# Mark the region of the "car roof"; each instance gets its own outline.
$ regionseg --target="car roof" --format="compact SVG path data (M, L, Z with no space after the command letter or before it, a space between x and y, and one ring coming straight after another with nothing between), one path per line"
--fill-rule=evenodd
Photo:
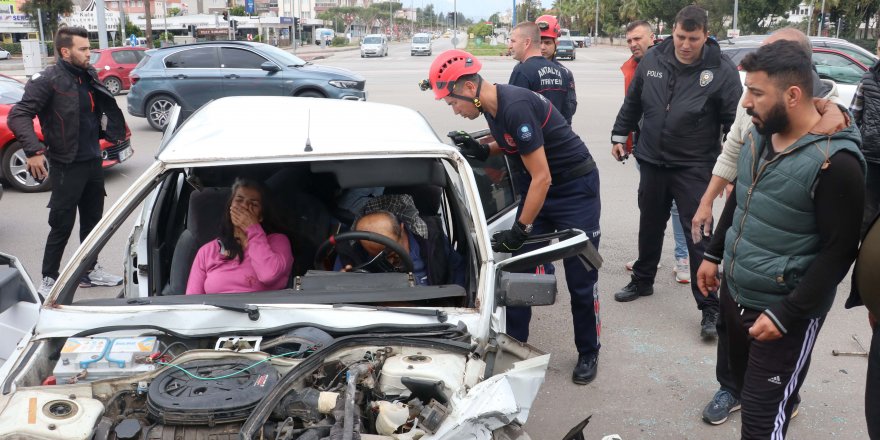
M248 41L226 40L219 40L217 41L209 41L199 42L177 45L161 48L153 49L156 51L174 51L187 48L205 46L231 46L229 45L238 46L251 47L258 48L262 46L268 46L267 44L263 43Z
M255 96L225 97L212 101L193 114L173 135L156 157L165 163L230 161L235 162L263 162L289 158L332 155L414 154L449 154L453 147L443 144L421 114L409 108L387 104L329 99ZM344 120L345 130L339 130Z
M129 46L123 47L113 47L102 49L92 49L91 52L99 52L97 53L104 52L125 51L129 50L142 51L146 51L147 49L143 47Z

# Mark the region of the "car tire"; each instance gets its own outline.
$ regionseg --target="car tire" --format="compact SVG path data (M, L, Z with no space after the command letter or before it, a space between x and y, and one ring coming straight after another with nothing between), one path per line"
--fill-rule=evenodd
M103 82L104 86L110 91L112 95L117 96L122 90L122 84L120 79L116 77L111 76L106 78Z
M150 99L146 106L146 117L151 127L158 131L164 131L165 128L169 121L171 110L177 103L175 99L167 95L157 95Z
M18 141L14 141L5 148L3 152L2 163L2 170L5 180L14 188L22 192L29 193L48 191L51 187L50 180L47 178L41 183L34 180L27 170L26 164L27 158L24 153L22 144Z
M311 90L307 90L307 91L297 94L296 97L311 98L324 98L326 97L322 94L316 91Z

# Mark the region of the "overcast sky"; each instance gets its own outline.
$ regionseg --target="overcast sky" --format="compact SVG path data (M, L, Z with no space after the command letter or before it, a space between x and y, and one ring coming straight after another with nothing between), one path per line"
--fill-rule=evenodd
M503 12L513 7L513 0L457 0L457 10L465 15L466 17L474 19L487 18L495 12ZM433 2L435 11L440 12L449 12L453 10L453 0L401 0L404 7L409 7L411 1L414 7L422 7ZM549 8L553 5L553 0L541 0L542 4L544 8Z

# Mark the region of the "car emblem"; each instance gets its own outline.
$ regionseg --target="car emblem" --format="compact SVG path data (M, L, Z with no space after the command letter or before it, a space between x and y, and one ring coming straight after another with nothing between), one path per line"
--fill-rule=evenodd
M711 83L714 77L713 73L709 70L705 70L701 72L700 77L700 87L704 87L710 83Z

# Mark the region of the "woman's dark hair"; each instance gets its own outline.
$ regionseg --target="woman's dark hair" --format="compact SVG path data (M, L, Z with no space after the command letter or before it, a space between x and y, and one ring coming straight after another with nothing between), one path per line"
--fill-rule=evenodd
M65 48L71 49L73 46L73 37L77 36L88 39L88 32L85 28L79 27L72 27L67 26L59 28L55 37L55 47L60 57L60 49Z
M235 227L232 222L230 211L236 192L240 188L248 188L257 190L260 194L261 198L262 219L260 223L266 235L274 233L285 233L283 225L278 216L274 201L271 194L262 182L244 178L237 178L233 184L230 196L227 201L220 232L219 240L222 248L226 250L225 258L229 260L237 257L241 263L244 258L244 251L242 246L235 237Z

